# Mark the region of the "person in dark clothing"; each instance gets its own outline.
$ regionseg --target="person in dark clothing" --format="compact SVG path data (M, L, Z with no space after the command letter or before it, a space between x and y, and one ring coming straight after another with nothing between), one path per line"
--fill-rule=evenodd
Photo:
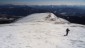
M68 27L66 30L66 35L63 36L68 36L69 31L70 31Z

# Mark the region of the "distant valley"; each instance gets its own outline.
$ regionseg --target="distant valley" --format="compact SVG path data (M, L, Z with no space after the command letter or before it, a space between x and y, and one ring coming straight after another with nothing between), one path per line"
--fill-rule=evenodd
M71 22L72 23L85 24L84 19L85 21L85 6L81 5L83 6L77 6L73 5L75 6L61 5L51 5L45 6L47 5L43 6L45 5L40 6L36 5L28 5L30 6L24 5L0 5L0 22L1 24L6 23L10 23L16 21L18 19L26 16L34 13L42 13L49 12L53 13L57 16L65 19Z

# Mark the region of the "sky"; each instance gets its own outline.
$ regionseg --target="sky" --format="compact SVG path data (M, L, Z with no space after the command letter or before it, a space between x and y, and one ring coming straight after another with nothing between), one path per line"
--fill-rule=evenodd
M85 0L1 0L0 3L1 4L13 4L26 5L65 5L63 4L70 5L85 5Z

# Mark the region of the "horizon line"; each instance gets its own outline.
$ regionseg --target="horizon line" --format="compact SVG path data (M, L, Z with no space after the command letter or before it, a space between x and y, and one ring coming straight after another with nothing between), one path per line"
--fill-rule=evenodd
M0 3L0 4L4 5L2 4L7 4L20 5L85 5L85 3L81 3L77 2L76 3L74 2L7 2L5 3Z

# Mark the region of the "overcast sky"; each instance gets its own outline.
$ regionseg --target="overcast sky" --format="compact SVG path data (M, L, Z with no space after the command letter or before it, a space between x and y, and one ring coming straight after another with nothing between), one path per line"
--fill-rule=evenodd
M18 4L21 5L19 4L24 5L85 5L85 0L1 0L0 3L1 4Z

